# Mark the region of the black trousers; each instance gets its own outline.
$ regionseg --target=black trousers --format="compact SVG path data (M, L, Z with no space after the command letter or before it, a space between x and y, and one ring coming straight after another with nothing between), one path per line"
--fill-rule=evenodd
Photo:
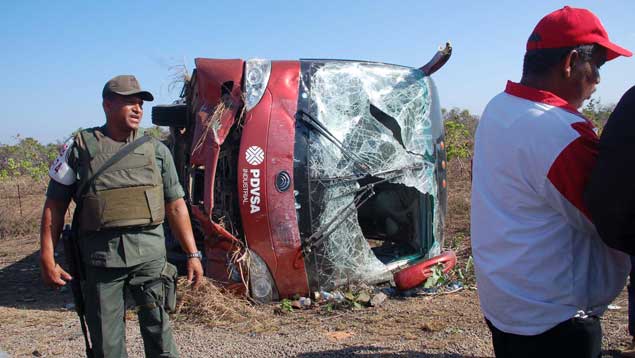
M496 358L597 358L601 358L602 331L599 318L595 316L589 316L585 318L573 318L563 322L545 332L538 335L530 336L519 335L503 332L492 325L490 321L486 319L487 324L492 334L492 340Z

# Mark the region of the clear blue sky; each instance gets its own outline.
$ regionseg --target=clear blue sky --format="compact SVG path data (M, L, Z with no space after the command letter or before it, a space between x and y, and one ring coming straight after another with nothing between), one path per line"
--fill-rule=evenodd
M0 2L0 143L14 143L15 134L34 137L45 143L63 139L78 127L88 127L102 124L101 89L106 80L117 74L134 73L143 86L155 94L155 103L169 103L177 97L179 89L169 90L172 75L170 66L184 64L191 70L195 57L228 58L246 58L259 57L277 59L323 58L364 59L418 67L428 61L440 44L450 40L455 48L450 62L434 76L443 106L465 108L479 114L489 99L502 90L507 79L519 81L526 39L538 20L547 13L566 5L589 8L600 17L614 42L635 51L635 1L490 1L361 0L229 1L33 1L25 0ZM601 68L602 81L595 96L604 103L615 103L626 90L635 84L635 58L618 58ZM154 103L147 103L143 126L151 126L150 106Z

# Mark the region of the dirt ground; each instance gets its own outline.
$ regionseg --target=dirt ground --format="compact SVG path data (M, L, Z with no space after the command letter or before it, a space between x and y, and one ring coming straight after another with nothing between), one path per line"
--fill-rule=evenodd
M380 308L366 308L359 310L336 310L330 313L317 310L296 311L281 315L273 314L275 305L266 305L258 308L269 322L267 331L242 326L214 328L181 320L175 322L175 339L183 357L390 357L492 357L489 331L484 324L479 308L476 289L467 288L454 294L395 299L391 298ZM81 357L83 350L83 340L77 318L73 310L68 308L73 298L68 290L56 291L43 287L39 279L37 236L31 236L0 240L0 353L0 357ZM619 357L618 350L627 346L629 339L626 330L627 303L624 293L614 301L618 308L608 311L603 320L605 357ZM130 357L143 357L142 343L134 314L128 314L127 336Z

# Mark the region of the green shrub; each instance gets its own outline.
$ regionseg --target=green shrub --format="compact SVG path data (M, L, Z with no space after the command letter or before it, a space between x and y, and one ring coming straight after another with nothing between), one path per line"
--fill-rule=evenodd
M448 162L454 159L471 159L473 153L474 137L475 129L478 121L478 117L471 114L468 110L462 109L454 108L450 110L443 109L442 112L444 120L445 132L445 139L447 158Z
M28 176L36 180L41 179L46 177L51 163L56 157L58 153L59 144L50 144L44 145L40 143L35 139L30 137L24 138L17 136L18 144L12 145L0 144L0 180L9 180L24 176Z

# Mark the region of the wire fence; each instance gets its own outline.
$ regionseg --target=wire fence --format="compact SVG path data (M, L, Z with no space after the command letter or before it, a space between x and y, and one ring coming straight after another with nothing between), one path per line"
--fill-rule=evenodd
M29 177L17 177L10 180L0 181L0 239L4 239L22 235L29 235L39 232L39 227L40 219L44 202L48 178L36 180Z

